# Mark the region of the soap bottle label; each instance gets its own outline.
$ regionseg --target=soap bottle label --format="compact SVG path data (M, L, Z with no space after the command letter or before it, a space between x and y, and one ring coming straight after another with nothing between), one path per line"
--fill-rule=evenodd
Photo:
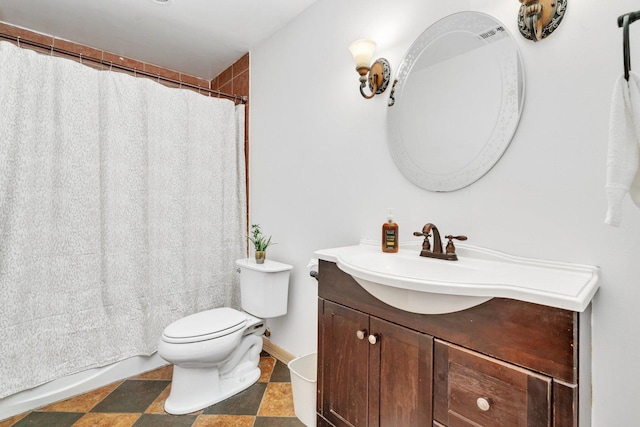
M396 246L396 235L395 230L385 230L385 243L386 249L394 249Z

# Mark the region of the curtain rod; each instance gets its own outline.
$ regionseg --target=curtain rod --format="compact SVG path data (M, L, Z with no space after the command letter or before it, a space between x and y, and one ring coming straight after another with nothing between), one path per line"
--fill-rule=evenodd
M0 33L0 39L5 39L17 42L19 46L23 44L48 50L65 55L75 57L80 59L82 64L83 59L96 63L120 70L131 72L135 75L141 75L168 82L179 85L181 87L186 87L196 89L200 92L208 93L210 97L214 94L219 97L223 97L231 99L236 103L247 104L247 96L230 94L217 90L203 88L199 86L165 77L117 64L110 61L83 56L82 54L77 53L54 47L53 45L47 45L32 41L23 39L21 37Z

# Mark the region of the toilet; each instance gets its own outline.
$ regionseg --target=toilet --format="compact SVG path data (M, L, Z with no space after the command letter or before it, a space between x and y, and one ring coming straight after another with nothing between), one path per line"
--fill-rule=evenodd
M240 276L241 311L226 307L207 310L187 316L172 323L165 328L159 341L158 352L161 357L174 365L170 394L164 406L166 412L177 415L194 412L229 398L255 383L262 374L258 366L262 349L262 335L266 329L264 319L286 315L287 309L289 275L293 266L265 259L264 264L257 264L254 259L242 259L235 262Z

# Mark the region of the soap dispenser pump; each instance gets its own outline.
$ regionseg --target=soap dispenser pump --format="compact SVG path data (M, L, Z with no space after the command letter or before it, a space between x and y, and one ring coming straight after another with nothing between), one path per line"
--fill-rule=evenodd
M393 222L393 217L391 208L388 213L387 222L383 224L382 229L382 252L394 253L398 252L399 247L398 242L398 232L399 228L397 224Z

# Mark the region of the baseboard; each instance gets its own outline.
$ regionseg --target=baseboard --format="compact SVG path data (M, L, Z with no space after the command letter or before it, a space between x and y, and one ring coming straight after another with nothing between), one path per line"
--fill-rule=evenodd
M267 338L263 336L263 350L267 352L274 357L283 363L288 364L292 360L296 358L296 356L288 352L282 348L273 343Z

